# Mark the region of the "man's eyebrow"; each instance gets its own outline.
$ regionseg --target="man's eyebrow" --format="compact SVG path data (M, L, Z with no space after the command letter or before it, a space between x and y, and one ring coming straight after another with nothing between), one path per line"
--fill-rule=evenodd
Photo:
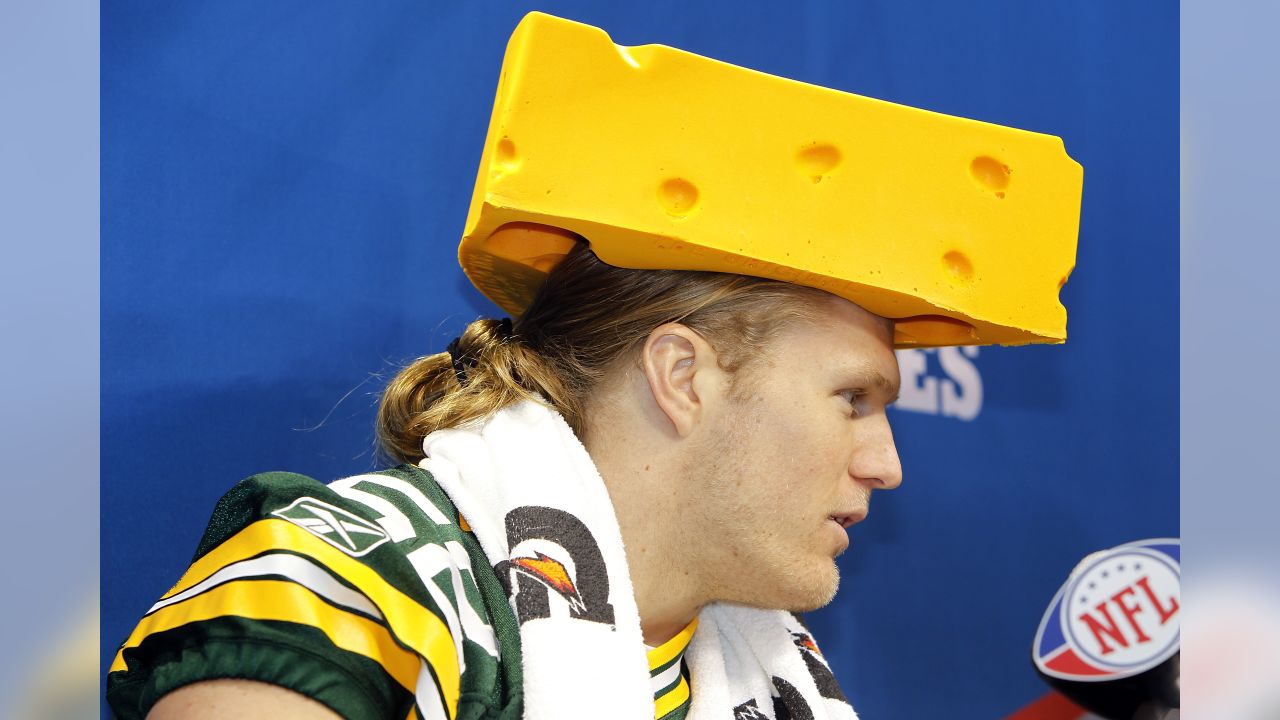
M890 397L885 404L892 404L899 399L900 386L892 382L882 372L863 367L856 367L852 369L852 373L859 383L874 386Z
M880 372L874 372L873 383L885 392L888 397L886 405L895 403L899 399L900 386L892 382Z

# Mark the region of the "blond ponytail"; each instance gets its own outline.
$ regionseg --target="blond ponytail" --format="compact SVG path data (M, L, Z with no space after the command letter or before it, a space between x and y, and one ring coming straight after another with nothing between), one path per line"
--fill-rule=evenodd
M422 439L435 430L457 426L488 415L510 404L540 395L559 408L562 404L565 393L553 370L543 358L523 345L501 320L479 319L469 324L448 351L418 358L395 376L384 391L377 419L377 431L382 451L398 462L416 462L423 457Z

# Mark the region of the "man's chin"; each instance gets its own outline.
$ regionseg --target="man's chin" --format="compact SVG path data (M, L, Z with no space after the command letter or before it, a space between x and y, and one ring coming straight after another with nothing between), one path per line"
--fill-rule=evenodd
M739 604L766 609L782 610L792 612L809 612L823 607L831 603L836 596L840 581L838 568L833 561L826 568L815 568L801 576L793 574L787 585L771 596L761 596Z
M792 612L807 612L824 607L834 600L838 591L840 578L838 568L833 562L828 580L821 583L815 583L809 596L801 599L795 606L786 609Z

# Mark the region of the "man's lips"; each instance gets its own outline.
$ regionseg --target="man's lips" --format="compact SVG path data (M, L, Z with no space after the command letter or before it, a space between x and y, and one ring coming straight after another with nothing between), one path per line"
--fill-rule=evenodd
M837 513L829 515L828 518L838 524L846 530L867 517L868 509L860 509Z

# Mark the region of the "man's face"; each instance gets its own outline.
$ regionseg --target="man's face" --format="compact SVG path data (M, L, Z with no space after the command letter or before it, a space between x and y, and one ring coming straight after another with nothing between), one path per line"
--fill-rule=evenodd
M901 468L884 408L897 397L899 376L889 323L842 299L831 297L817 307L812 321L793 321L763 352L740 368L723 400L708 417L700 441L701 464L685 474L706 487L699 546L708 550L702 568L717 599L756 606L801 611L823 606L833 598L840 581L834 559L848 547L847 526L866 518L872 489L892 489L901 482Z

